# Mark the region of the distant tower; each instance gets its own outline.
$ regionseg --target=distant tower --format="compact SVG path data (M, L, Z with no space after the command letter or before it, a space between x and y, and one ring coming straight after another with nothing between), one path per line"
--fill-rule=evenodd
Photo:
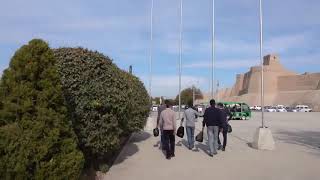
M129 68L129 73L132 74L132 65L130 65Z
M280 63L279 56L276 54L272 54L264 56L264 65L273 65L278 64Z

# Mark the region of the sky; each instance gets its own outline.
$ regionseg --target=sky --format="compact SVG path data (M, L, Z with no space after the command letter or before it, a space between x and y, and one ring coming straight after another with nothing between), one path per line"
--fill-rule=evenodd
M151 0L27 0L0 0L0 74L9 64L11 58L17 49L34 38L40 38L48 42L51 48L66 47L84 47L92 50L96 50L112 58L114 63L122 69L128 69L131 64L133 68L133 73L143 81L148 89L149 83L150 18ZM281 63L289 69L298 73L311 72L320 72L320 0L263 0L264 40L263 54L275 53L279 55ZM259 65L259 0L215 0L215 40L216 78L220 83L220 87L230 87L234 84L236 74L248 72L250 66ZM203 92L209 92L210 88L211 68L210 70L211 54L212 0L183 0L182 89L193 85L200 87ZM153 51L152 96L175 97L178 93L179 32L180 18L180 0L154 0L153 37Z

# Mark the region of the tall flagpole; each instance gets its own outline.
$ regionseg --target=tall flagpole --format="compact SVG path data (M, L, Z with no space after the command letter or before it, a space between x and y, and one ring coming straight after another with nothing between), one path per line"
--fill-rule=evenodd
M180 113L181 111L181 73L182 69L181 71L182 61L182 36L183 20L183 0L180 0L180 35L179 52L179 120L181 117Z
M262 0L259 0L260 12L259 10L260 16L260 52L261 68L261 100L262 116L262 128L266 127L265 126L264 121L264 73L263 56L263 24L263 19L262 4Z
M211 97L213 100L214 96L215 79L215 0L212 0L212 52L211 56L212 60L211 75Z
M150 25L150 44L149 61L149 89L150 103L152 106L152 59L153 61L152 57L153 53L152 55L153 47L153 14L154 0L152 0L151 3L151 7L150 22L151 20Z

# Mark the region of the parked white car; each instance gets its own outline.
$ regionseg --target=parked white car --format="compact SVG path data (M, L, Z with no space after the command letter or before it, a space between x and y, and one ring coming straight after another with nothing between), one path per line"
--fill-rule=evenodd
M255 110L260 111L262 110L261 106L254 106Z
M275 111L280 112L287 112L287 110L283 107L281 108L277 108L277 110Z
M284 108L286 107L283 105L278 105L275 107L281 109Z
M266 112L277 112L276 108L270 106L266 106L265 109Z
M312 112L312 110L313 109L309 108L309 106L305 105L297 105L295 109L294 108L293 112Z
M154 111L158 111L158 106L152 106L151 110L152 108L152 111L156 112Z

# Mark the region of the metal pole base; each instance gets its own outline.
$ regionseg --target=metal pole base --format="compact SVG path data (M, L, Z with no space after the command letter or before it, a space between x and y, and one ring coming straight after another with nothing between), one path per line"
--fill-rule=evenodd
M254 135L252 146L254 148L260 150L274 150L275 148L275 143L273 138L272 133L270 129L266 127L258 127Z

